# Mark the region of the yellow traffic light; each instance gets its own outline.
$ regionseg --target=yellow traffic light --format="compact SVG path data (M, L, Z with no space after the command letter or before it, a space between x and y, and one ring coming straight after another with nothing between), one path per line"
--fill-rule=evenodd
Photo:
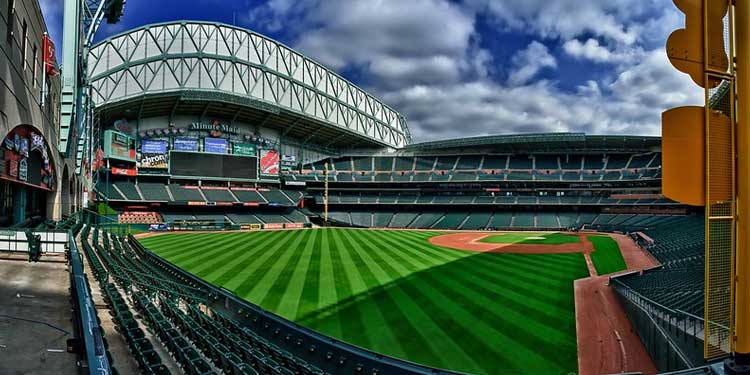
M706 26L704 30L703 0L673 0L675 4L685 15L685 28L674 31L667 40L667 55L675 68L691 76L694 82L703 88L715 88L721 81L717 79L710 78L706 84L704 74L706 69L724 74L728 69L729 61L725 47L724 24L724 18L728 10L728 1L706 1ZM707 58L704 58L704 47L708 50Z

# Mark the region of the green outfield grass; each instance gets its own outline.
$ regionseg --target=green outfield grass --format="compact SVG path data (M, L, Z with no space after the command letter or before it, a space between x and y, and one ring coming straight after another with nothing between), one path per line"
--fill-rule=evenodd
M418 363L465 372L488 374L565 374L577 371L577 360L573 279L589 276L583 254L547 254L525 255L463 252L431 245L426 239L438 234L424 231L400 231L333 229L203 234L170 234L140 239L144 245L169 261L204 279L233 291L250 301L310 328L359 346Z
M627 266L616 241L610 237L606 236L589 236L588 238L596 250L590 255L596 270L599 275L604 275L620 271L627 269Z
M480 242L493 243L505 243L528 244L548 244L552 245L557 244L580 243L579 238L575 235L559 233L545 233L523 232L515 232L513 233L507 233L488 236L480 240ZM545 239L528 239L531 237L542 237Z

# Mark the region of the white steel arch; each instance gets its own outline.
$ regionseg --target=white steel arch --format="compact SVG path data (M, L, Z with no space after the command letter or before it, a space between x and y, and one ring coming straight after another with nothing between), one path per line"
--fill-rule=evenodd
M91 49L88 58L94 104L98 107L144 95L191 90L218 91L249 98L313 118L333 126L353 131L373 140L398 148L411 143L411 137L404 117L374 97L325 67L278 42L251 31L224 24L189 21L149 25L104 40Z

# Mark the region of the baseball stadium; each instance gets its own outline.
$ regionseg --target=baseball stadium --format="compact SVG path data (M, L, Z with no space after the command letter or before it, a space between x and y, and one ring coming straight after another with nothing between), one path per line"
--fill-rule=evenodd
M6 224L0 234L0 344L0 373L17 374L583 374L747 374L744 364L740 275L739 222L729 207L736 197L719 198L729 186L716 171L734 157L735 147L711 142L735 131L713 132L696 160L665 123L664 137L574 133L502 134L421 142L412 138L407 117L327 67L267 36L229 24L188 20L145 25L94 42L85 32L121 17L124 1L66 1L65 54L81 50L79 66L49 80L60 93L60 110L44 120L6 129L1 187ZM706 73L706 120L715 130L742 111L735 104L735 86L740 82L740 66ZM50 348L60 341L69 357L47 349L42 362L22 346ZM43 134L44 153L35 151L37 128L53 127L56 120L61 130ZM695 180L704 183L702 203L686 198ZM698 180L674 177L704 168L694 161L714 166ZM750 12L747 5L729 5L730 12ZM3 13L5 22L17 22L18 14Z

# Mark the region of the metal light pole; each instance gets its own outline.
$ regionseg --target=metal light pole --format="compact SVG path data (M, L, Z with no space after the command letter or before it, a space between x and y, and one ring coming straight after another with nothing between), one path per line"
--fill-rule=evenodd
M328 212L329 190L329 173L328 162L325 162L324 165L325 170L324 191L324 220L327 224L328 222Z

